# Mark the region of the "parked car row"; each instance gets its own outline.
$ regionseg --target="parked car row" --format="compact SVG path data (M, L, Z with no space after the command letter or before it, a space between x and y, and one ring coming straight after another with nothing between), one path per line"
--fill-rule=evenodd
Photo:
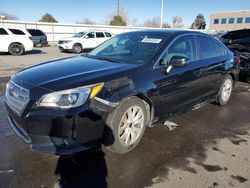
M51 61L30 67L16 73L7 84L5 101L10 124L14 131L30 146L32 150L60 155L71 154L94 147L100 140L111 151L119 153L126 153L134 149L143 137L144 132L147 127L152 127L154 122L163 122L171 117L193 109L197 109L201 104L215 102L220 105L226 105L230 100L235 82L237 81L239 70L238 62L233 53L219 41L206 34L192 31L164 30L148 30L146 31L136 31L117 35L102 43L88 54ZM88 33L79 33L75 38L87 39ZM91 35L97 36L97 32Z
M42 31L38 29L19 29L5 28L1 27L0 30L0 37L1 41L0 48L0 52L8 52L13 55L22 55L26 52L31 51L33 46L43 46L48 44L47 38L46 34ZM79 32L71 37L59 40L58 45L60 51L69 51L75 53L81 53L85 50L89 50L93 49L105 41L112 37L112 35L110 32L100 31L90 31L88 32Z
M24 52L32 51L34 45L46 45L48 44L47 40L47 36L40 30L36 29L30 29L24 30L26 29L21 29L7 28L1 27L0 30L0 42L1 40L0 47L0 52L8 52L13 55L22 55L26 53Z

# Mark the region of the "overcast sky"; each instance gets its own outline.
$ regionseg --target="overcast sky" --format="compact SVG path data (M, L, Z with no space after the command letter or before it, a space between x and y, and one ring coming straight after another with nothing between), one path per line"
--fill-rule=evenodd
M0 0L0 10L18 16L20 20L31 21L38 21L42 15L48 12L52 14L59 22L70 23L74 23L86 17L98 23L104 23L106 17L116 10L117 6L117 0L92 0L88 1L82 0ZM183 24L186 26L190 26L198 13L203 13L209 26L209 17L210 13L221 11L246 10L250 8L250 0L164 0L164 20L171 24L173 16L177 15L183 17ZM120 0L121 5L126 8L128 16L132 22L135 18L140 25L149 18L156 17L160 17L161 0Z

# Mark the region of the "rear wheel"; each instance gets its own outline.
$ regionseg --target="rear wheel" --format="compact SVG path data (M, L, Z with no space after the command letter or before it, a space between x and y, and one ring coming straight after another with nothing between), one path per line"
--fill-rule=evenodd
M229 75L227 75L223 81L223 82L220 89L218 97L218 103L221 105L226 105L229 101L232 94L233 88L233 80L231 76Z
M107 148L114 152L119 153L126 153L130 151L136 147L140 141L144 133L146 126L147 117L146 116L147 112L146 107L143 101L137 97L133 97L119 105L116 110L109 115L107 122L108 127L105 131L104 140L107 144L107 140L111 140Z
M12 43L9 47L9 53L16 56L23 55L25 52L25 50L22 44L18 43Z
M76 44L74 44L73 47L73 52L79 54L77 53L81 53L83 50L82 45L78 43Z

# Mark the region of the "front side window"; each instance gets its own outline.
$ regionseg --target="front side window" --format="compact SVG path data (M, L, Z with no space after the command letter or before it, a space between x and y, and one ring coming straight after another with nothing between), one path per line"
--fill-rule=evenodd
M246 23L250 23L250 17L246 17L245 22Z
M101 38L105 37L103 32L96 32L96 38Z
M236 19L232 18L229 18L229 24L234 24L234 20Z
M179 38L175 41L174 41L164 54L161 61L160 62L160 66L168 65L173 57L175 56L179 56L184 57L188 59L188 61L192 61L196 60L196 58L194 40L193 36L184 36Z
M217 18L215 19L214 20L214 24L219 24L219 19Z
M17 29L9 29L13 34L18 35L24 35L26 34L22 31Z
M204 36L197 36L198 44L199 53L200 59L206 59L215 57L222 56L226 54L226 50L225 49L219 42L212 39L208 37Z
M239 17L238 19L237 17L237 23L243 23L243 17Z
M0 35L8 35L8 33L4 30L6 29L0 28Z
M226 24L227 20L227 18L222 18L221 20L221 24Z
M94 32L90 32L87 34L88 38L95 38L95 36Z
M87 57L91 58L102 59L108 59L115 62L119 63L140 64L144 64L150 61L152 58L159 50L164 43L168 36L166 34L156 33L142 32L138 33L137 32L133 33L127 33L118 35L114 37L103 43L99 46L89 53Z

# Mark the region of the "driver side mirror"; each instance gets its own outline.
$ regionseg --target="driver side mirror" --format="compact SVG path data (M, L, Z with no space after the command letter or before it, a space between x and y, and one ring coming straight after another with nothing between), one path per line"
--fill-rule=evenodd
M89 38L86 34L84 37L85 39L89 39Z
M189 60L187 57L181 56L173 56L171 59L169 64L173 66L174 67L183 67L187 65Z

